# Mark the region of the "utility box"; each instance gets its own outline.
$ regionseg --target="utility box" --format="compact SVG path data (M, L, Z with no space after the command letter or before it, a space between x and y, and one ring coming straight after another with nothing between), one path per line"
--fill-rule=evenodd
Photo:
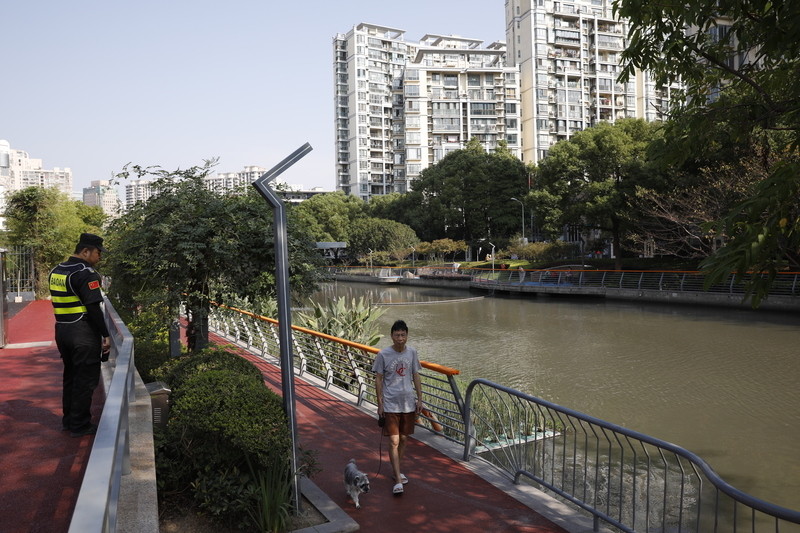
M168 419L169 411L169 397L171 393L170 389L166 387L166 384L160 381L145 384L151 398L153 426L165 427Z

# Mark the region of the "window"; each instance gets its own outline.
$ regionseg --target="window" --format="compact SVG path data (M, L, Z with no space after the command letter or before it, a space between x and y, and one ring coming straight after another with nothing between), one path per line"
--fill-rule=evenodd
M444 74L444 86L449 87L456 87L458 86L458 82L457 77L455 74Z
M469 74L467 77L467 83L469 87L473 87L480 86L481 84L480 78L478 74Z
M421 148L408 148L407 151L407 159L410 160L420 160L422 155L422 151Z
M515 103L506 103L505 106L505 112L508 114L516 114L517 112L517 104Z

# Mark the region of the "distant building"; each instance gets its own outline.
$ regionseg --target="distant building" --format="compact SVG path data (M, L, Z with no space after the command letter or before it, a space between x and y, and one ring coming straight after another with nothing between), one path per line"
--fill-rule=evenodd
M124 210L128 210L134 206L138 202L146 202L154 193L152 180L137 179L137 180L125 181L125 193Z
M12 148L7 140L0 140L0 214L5 211L6 199L9 193L33 186L47 188L55 188L72 198L73 175L70 168L61 168L45 169L41 159L32 159L26 151ZM4 217L0 217L0 228L5 229Z
M112 186L108 180L97 180L91 182L91 186L83 189L82 199L83 203L89 206L99 206L108 217L115 218L120 214L121 208L121 203L116 189Z
M504 43L497 42L483 48L481 40L432 34L425 35L420 42L405 42L404 30L362 22L345 34L338 34L334 39L334 77L336 188L346 193L367 200L374 196L409 191L422 170L439 161L449 152L464 148L470 139L477 137L488 152L495 150L500 141L505 141L513 154L520 156L521 138L519 134L519 79L517 66L506 67Z
M223 194L232 194L252 187L252 183L270 169L257 166L245 166L243 170L239 172L220 173L205 178L205 184L208 189ZM276 194L289 203L297 203L317 194L332 192L319 187L307 188L302 185L288 184L284 182L271 182ZM147 201L154 193L153 180L132 180L125 183L125 198L124 209L128 210L139 201Z
M670 99L678 86L659 87L646 72L638 71L630 81L623 83L616 81L621 69L621 54L627 45L628 22L614 17L611 0L546 1L542 0L506 0L506 40L508 44L508 64L519 66L522 83L521 119L524 161L536 163L544 158L552 145L600 122L612 122L624 118L640 118L650 121L664 121L670 108Z

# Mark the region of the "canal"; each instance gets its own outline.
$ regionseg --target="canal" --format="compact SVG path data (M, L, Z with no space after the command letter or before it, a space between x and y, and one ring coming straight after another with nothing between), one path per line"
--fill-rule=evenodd
M679 445L703 457L728 483L763 500L800 510L800 364L800 315L693 306L671 306L610 301L602 299L570 299L555 297L486 297L464 290L338 282L324 285L315 298L367 296L387 310L381 318L381 347L389 344L389 325L402 317L409 325L409 344L417 348L421 359L459 369L465 381L481 377Z

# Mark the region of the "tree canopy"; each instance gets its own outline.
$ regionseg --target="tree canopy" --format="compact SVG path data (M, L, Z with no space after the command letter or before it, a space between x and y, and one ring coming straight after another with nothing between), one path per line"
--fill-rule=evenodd
M647 150L650 142L657 134L659 126L639 119L624 119L612 124L604 122L577 133L568 140L555 144L536 171L535 192L529 198L546 227L554 229L578 222L586 228L603 230L612 236L617 260L617 269L621 268L622 246L623 238L636 224L636 210L634 202L636 187L656 178L648 169Z
M510 197L522 197L528 191L528 168L501 146L495 153L487 153L476 139L472 139L464 149L449 153L439 162L423 170L420 176L413 184L413 190L406 195L413 219L408 222L420 238L427 241L448 238L474 244L482 239L499 238L514 234L519 222Z
M615 13L630 20L629 44L622 55L624 63L621 79L629 79L638 68L650 71L659 83L682 82L686 87L669 112L672 118L667 133L669 140L664 156L675 162L681 162L701 151L712 151L732 145L755 146L771 161L768 177L756 183L747 198L730 210L712 230L726 244L704 263L709 283L718 281L732 270L742 274L749 270L765 272L765 277L753 277L748 287L756 305L778 271L787 267L800 268L800 125L800 3L768 0L700 0L692 2L670 3L657 0L613 0ZM722 146L718 135L721 130L727 135Z
M162 308L169 319L176 316L181 304L186 301L190 320L190 348L201 349L207 342L206 318L211 300L221 303L234 296L254 300L266 298L275 293L275 256L272 226L273 211L253 189L239 194L221 194L208 189L203 180L214 164L207 162L203 165L170 172L157 168L134 167L121 173L120 177L153 175L155 194L145 203L139 203L110 225L109 247L113 252L108 255L113 282L112 292L128 310L147 305ZM297 294L308 294L315 286L315 267L319 260L311 241L300 224L294 224L289 219L289 263L291 288Z
M80 202L73 200L67 195L55 188L32 187L13 192L8 198L5 214L8 232L6 237L9 244L28 247L33 251L35 290L36 294L41 297L47 293L46 276L51 268L73 252L81 232L101 233L101 227L105 219L102 209L96 206L87 206Z

